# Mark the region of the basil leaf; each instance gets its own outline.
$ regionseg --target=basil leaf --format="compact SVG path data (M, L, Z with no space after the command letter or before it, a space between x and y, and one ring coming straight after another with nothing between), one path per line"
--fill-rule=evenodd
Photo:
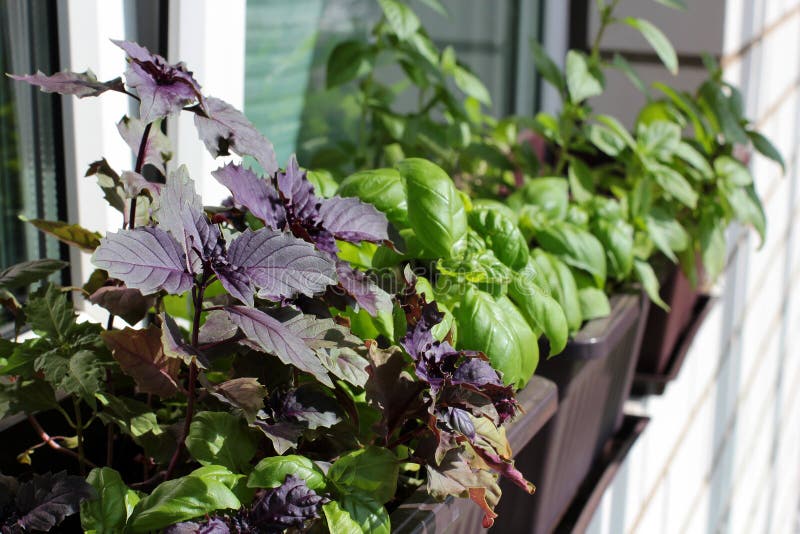
M697 206L698 194L684 176L670 167L658 164L653 164L650 169L652 171L654 180L664 191L670 197L693 209Z
M565 348L569 333L569 329L563 309L560 304L543 289L533 281L532 276L523 273L514 280L509 286L508 291L511 298L516 304L530 326L544 334L549 340L551 356L559 353Z
M203 465L218 464L237 472L246 472L250 467L249 462L256 452L256 443L244 420L230 413L205 411L196 414L191 423L189 433L185 440L186 447L192 457Z
M591 68L586 55L575 50L571 50L567 53L566 60L566 80L570 101L577 104L591 97L599 95L603 92L603 88L602 75L595 69Z
M379 4L390 27L400 40L406 40L419 29L420 25L419 19L410 7L396 0L378 0Z
M536 232L536 239L543 249L555 255L571 266L584 270L593 276L598 287L603 287L606 277L606 261L604 248L601 242L589 232L566 222L555 222L555 223Z
M709 280L715 280L724 269L726 260L726 243L723 224L720 219L706 212L701 218L699 225L699 241L701 257L705 270L708 276Z
M332 464L328 472L328 478L335 483L338 487L345 486L349 491L353 489L359 490L369 495L380 503L387 503L395 494L399 469L399 463L396 457L389 449L373 446L368 447L343 455Z
M562 177L550 177L546 178L537 178L526 183L520 190L509 197L509 205L514 209L518 209L526 205L535 206L551 220L563 220L566 216L569 203L569 182Z
M496 301L501 307L510 326L517 338L520 348L520 354L519 375L517 380L514 385L518 389L523 388L533 375L538 365L539 359L538 336L533 330L521 312L507 296L502 296Z
M724 182L728 187L743 186L750 185L753 181L751 174L743 164L733 158L726 156L720 156L714 160L713 164L715 172Z
M653 48L658 56L669 71L674 75L678 73L678 62L677 55L672 45L666 36L654 25L647 20L631 17L627 17L621 21L629 26L638 30Z
M580 329L582 322L579 302L577 298L577 287L573 277L571 284L568 276L566 279L566 287L562 286L558 265L563 263L550 254L540 249L534 249L531 256L540 275L539 280L545 283L552 297L556 300L563 311L569 332L575 332Z
M664 255L674 262L678 261L675 253L684 250L689 246L690 240L688 233L678 221L671 215L663 210L655 207L645 218L648 234L653 243Z
M622 220L610 220L603 218L595 221L593 225L594 234L602 244L605 250L608 270L615 279L622 280L627 278L632 268L634 239L634 229L630 224Z
M660 285L651 265L647 262L637 258L634 261L634 273L644 289L651 301L666 311L669 311L669 307L661 298L659 294Z
M323 509L330 532L346 534L391 534L390 518L384 507L370 496L360 492L349 492L339 496L337 500L324 504Z
M326 85L328 89L341 85L368 74L373 68L374 55L368 44L359 40L347 40L336 45L328 57L326 71Z
M584 320L591 320L596 318L607 317L610 313L610 303L608 297L604 291L592 286L588 286L577 289L580 303L581 314Z
M80 507L81 525L84 530L91 530L101 533L119 531L127 520L126 495L129 490L123 481L119 473L110 467L94 468L87 477L87 482L95 488L98 498L82 502Z
M763 246L766 232L766 216L764 212L763 206L756 192L753 184L746 187L737 187L730 190L725 193L725 197L733 212L735 219L741 223L751 225L758 232L760 240L760 246Z
M565 81L560 69L556 64L549 56L542 45L533 39L529 42L536 69L542 77L545 80L555 87L562 95L565 94L566 88Z
M224 484L211 478L202 478L194 476L187 476L161 483L151 494L138 502L129 519L127 528L132 532L145 532L157 530L176 523L208 514L224 509L238 509L242 504L232 491Z
M785 162L781 154L775 146L771 143L769 139L764 136L757 131L749 130L747 134L755 149L764 156L772 160L780 165L783 173L785 174L786 170Z
M291 474L305 481L307 486L315 491L326 489L326 483L325 476L319 467L306 457L298 455L283 455L285 456L266 457L257 464L248 478L247 485L252 488L272 488L280 486L284 481L287 475Z
M449 258L453 256L454 246L465 237L467 230L467 219L463 202L450 178L441 168L430 162L419 158L411 158L398 163L397 168L401 176L405 179L408 203L408 220L416 237L427 251L441 258Z
M407 195L400 174L394 169L377 169L358 172L344 179L338 188L338 195L345 197L357 197L366 202L371 204L384 213L392 224L399 229L408 227Z
M485 240L487 246L493 251L495 256L502 262L513 269L521 269L527 264L529 252L528 243L515 223L504 216L501 212L489 209L473 209L468 216L469 225Z
M507 385L515 384L522 378L521 367L521 347L512 327L508 322L502 308L491 295L468 285L466 290L453 312L459 331L458 348L485 352L494 368L502 374L503 382Z

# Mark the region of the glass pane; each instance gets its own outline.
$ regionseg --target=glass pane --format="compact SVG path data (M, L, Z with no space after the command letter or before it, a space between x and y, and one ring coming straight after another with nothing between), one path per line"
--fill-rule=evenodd
M271 139L275 146L279 162L283 162L295 151L306 164L313 164L302 156L313 151L314 147L329 145L331 140L341 141L352 138L358 119L357 107L350 96L340 90L324 91L325 63L333 46L346 38L357 36L365 38L382 13L375 0L247 0L246 33L245 112L255 125ZM418 2L412 4L437 46L453 45L459 57L487 84L492 96L496 116L514 111L515 65L519 0L445 0L449 16L445 18ZM380 74L390 80L398 74L387 70ZM414 103L415 96L409 93L403 97ZM403 99L397 104L402 108Z

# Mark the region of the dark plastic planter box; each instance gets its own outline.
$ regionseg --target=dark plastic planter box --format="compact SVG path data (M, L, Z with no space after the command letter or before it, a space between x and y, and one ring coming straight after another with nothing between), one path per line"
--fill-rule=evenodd
M692 286L679 267L662 258L654 262L656 271L659 275L662 299L670 306L670 313L653 304L650 308L643 340L636 369L637 374L659 375L664 373L680 339L694 318L693 311L701 293Z
M460 534L485 532L481 525L483 513L470 499L447 498L444 502L439 502L430 497L423 486L391 514L392 532L405 534L436 533L447 533ZM506 426L507 436L513 451L522 450L526 445L550 419L556 411L557 399L557 389L554 383L542 377L534 376L526 387L517 396L524 412ZM506 489L502 499L506 498Z
M714 304L716 299L708 295L702 294L696 300L687 325L681 334L663 372L659 373L648 373L637 371L634 377L632 396L659 395L664 393L666 386L678 376L680 372L688 352L697 333Z
M644 431L650 420L648 417L626 415L620 429L606 444L601 455L593 466L564 517L553 532L560 534L577 534L586 532L590 524L606 490L613 482L618 471L633 446Z
M640 294L615 295L611 300L612 310L608 317L588 322L572 339L563 353L541 363L536 373L555 381L559 392L559 406L556 414L517 457L517 466L537 487L536 495L529 496L508 486L503 488L504 495L498 510L500 516L494 525L498 532L514 532L549 533L559 523L606 443L619 429L623 419L623 405L629 394L636 360L641 342L649 301Z

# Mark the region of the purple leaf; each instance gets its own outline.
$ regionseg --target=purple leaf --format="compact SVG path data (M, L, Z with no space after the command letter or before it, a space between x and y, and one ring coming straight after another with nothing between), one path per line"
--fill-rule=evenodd
M183 165L170 174L166 184L159 197L159 206L155 214L161 228L168 231L181 245L188 260L192 272L198 273L203 262L219 257L224 250L219 229L208 221L203 210L202 200L195 190L194 182L189 176L187 167Z
M303 221L318 218L323 199L316 196L313 185L307 178L306 172L300 168L295 155L292 155L285 170L277 172L277 187L287 206L287 210L291 212L291 218Z
M253 306L254 302L255 287L249 275L246 271L231 264L224 258L219 258L212 263L211 267L222 285L231 296L244 303Z
M150 182L144 178L141 174L131 171L123 171L123 172L120 178L120 183L127 198L134 198L146 190L151 192L155 197L161 192L162 184Z
M181 111L183 107L196 101L203 105L204 101L199 85L183 63L171 65L161 56L152 54L145 48L133 42L111 40L118 46L124 50L128 56L128 67L125 74L127 84L135 89L140 99L140 120L146 124L158 119Z
M55 474L34 475L33 479L20 485L16 497L16 505L18 517L15 526L21 527L21 531L47 531L59 524L68 516L79 512L80 502L97 497L96 491L82 477L67 475L66 470Z
M242 166L231 163L212 172L213 176L222 184L230 190L237 205L243 206L257 218L263 221L268 227L276 230L284 228L286 224L286 212L278 193L270 182L259 177L252 171Z
M161 131L161 121L156 121L153 124L145 144L144 159L144 164L150 164L157 168L162 174L166 174L166 163L172 159L173 151L169 138ZM134 154L138 154L145 127L141 120L124 116L117 124L117 129Z
M148 311L155 303L155 298L151 296L143 296L140 290L126 287L114 286L105 286L100 288L89 297L89 301L106 309L113 314L118 316L133 326L145 317Z
M349 264L344 262L338 261L336 267L339 283L346 292L355 299L357 305L363 308L369 313L374 316L381 311L391 311L392 307L391 297L372 280L369 276L353 267Z
M194 363L201 369L206 369L209 363L203 354L186 342L179 328L173 318L165 313L160 314L162 324L161 333L161 340L163 352L168 358L172 358L183 361L187 365Z
M126 328L122 330L104 331L101 335L107 346L112 350L114 358L118 361L123 371L134 379L138 390L143 393L151 393L164 398L172 396L178 391L177 380L180 364L179 360L167 357L163 349L161 338L161 330L153 325L145 329L137 330Z
M293 422L282 422L272 423L257 418L252 425L261 430L271 442L278 455L283 455L285 452L298 446L299 440L306 429L306 426Z
M309 348L301 338L276 319L259 310L240 306L225 307L231 319L243 332L249 341L260 350L277 356L280 360L314 376L322 383L333 388L333 383L314 351Z
M190 289L193 283L192 275L186 270L186 258L179 245L171 235L158 227L140 227L133 230L124 230L106 235L92 257L92 261L97 267L108 271L109 276L122 280L129 288L138 289L145 295L164 290L171 294L181 294Z
M280 423L287 420L303 423L310 429L314 429L322 427L329 428L341 421L337 408L337 402L317 389L306 385L284 392L274 391L270 399L270 407L273 412L273 418Z
M74 95L80 98L98 96L108 90L123 90L122 83L120 78L104 82L98 81L91 69L83 73L78 73L66 71L47 76L39 71L35 74L27 75L9 75L12 79L39 86L42 91L48 93L57 93L65 95Z
M476 435L476 431L469 414L467 411L459 408L447 407L443 415L443 418L450 428L458 432L471 440L474 440Z
M213 387L209 392L215 397L221 401L243 411L248 421L252 422L255 418L259 410L263 409L264 405L264 398L267 392L266 388L258 382L257 378L249 377L241 377L225 381Z
M212 517L207 522L203 523L189 521L176 524L168 527L164 529L163 534L230 534L230 529L226 523L221 519L216 517Z
M376 243L389 242L388 231L388 221L385 215L370 204L366 204L357 198L351 197L346 198L335 197L324 200L320 209L320 215L323 226L338 239L351 242L367 241Z
M328 285L336 283L333 261L324 254L315 250L313 246L288 234L264 228L254 232L248 229L230 244L226 260L236 269L244 271L259 290L258 296L275 301L293 297L299 294L310 296L325 290ZM252 305L252 296L247 302ZM221 283L226 284L221 276Z
M270 531L272 529L279 531L293 527L302 529L306 522L319 517L319 512L322 505L327 502L326 498L317 494L307 486L305 481L292 475L287 475L284 481L280 486L264 491L254 502L249 513L249 519L252 526Z
M242 113L229 104L217 98L209 97L206 101L206 117L196 113L194 120L199 136L212 156L229 155L230 151L242 156L248 155L254 157L268 175L274 174L278 169L276 158L272 143L264 137Z

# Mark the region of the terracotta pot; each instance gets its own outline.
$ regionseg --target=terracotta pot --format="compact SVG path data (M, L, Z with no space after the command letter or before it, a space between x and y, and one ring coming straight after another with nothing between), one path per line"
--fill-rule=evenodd
M500 515L495 525L498 532L514 532L549 533L559 523L607 442L619 429L623 420L623 405L629 394L636 360L641 342L649 300L637 293L613 296L611 300L612 311L608 317L588 322L572 339L563 353L541 363L537 373L552 380L558 386L559 404L557 413L516 458L517 467L537 486L537 492L531 497L506 485L498 511Z

